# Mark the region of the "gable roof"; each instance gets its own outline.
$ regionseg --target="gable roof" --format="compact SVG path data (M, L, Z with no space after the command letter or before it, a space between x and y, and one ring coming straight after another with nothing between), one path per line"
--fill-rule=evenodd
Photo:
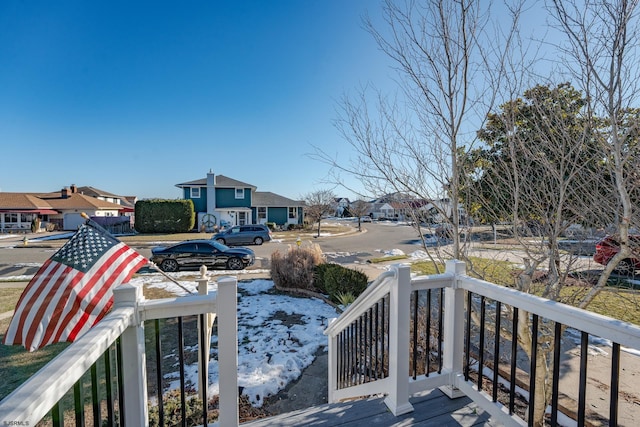
M240 181L227 177L223 175L215 175L215 183L214 187L219 188L229 188L242 187L244 188L249 187L255 190L257 187L253 185ZM192 187L206 187L207 183L207 178L196 180L178 184L175 186L179 188Z
M277 194L270 192L255 192L252 199L252 207L297 207L304 206L304 202L298 201L293 200Z
M102 200L89 196L77 193L69 193L67 197L63 198L60 192L50 193L18 193L0 192L0 210L7 211L34 211L39 210L43 211L87 209L88 210L122 210L124 206L117 204ZM49 214L54 214L57 212L45 212Z
M104 197L122 199L123 197L112 193L89 186L83 186L76 189L76 193L78 193L94 197Z
M38 197L45 201L54 209L61 210L78 209L119 210L123 208L121 205L92 197L83 194L75 193L68 194L67 198L63 198L59 192L54 193L42 194Z
M0 192L0 209L22 210L43 209L52 209L53 207L47 202L39 198L35 194L27 193L18 193Z

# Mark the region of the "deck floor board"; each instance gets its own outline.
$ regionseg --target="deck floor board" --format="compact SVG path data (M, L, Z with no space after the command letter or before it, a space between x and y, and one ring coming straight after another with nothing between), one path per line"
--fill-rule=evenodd
M456 399L450 399L440 391L436 389L425 393L410 400L414 408L413 412L396 417L391 414L385 405L382 398L371 398L318 406L282 414L271 417L242 424L243 427L287 426L347 426L351 427L360 426L442 426L494 426L499 424L490 422L489 414L481 409L467 397L463 397Z

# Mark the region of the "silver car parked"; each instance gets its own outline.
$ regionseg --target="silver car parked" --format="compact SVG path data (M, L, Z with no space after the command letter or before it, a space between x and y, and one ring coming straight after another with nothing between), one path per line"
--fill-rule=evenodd
M266 225L256 224L252 224L250 225L241 225L232 227L222 232L213 235L211 239L226 245L247 245L251 244L260 245L264 242L269 241L273 238L269 229Z

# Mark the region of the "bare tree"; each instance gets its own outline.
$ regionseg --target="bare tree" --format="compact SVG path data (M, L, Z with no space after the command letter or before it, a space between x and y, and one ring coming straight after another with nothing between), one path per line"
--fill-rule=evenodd
M458 152L465 146L470 147L491 105L500 81L505 44L510 44L514 26L504 33L490 27L489 6L483 8L484 2L477 0L458 0L454 1L432 0L424 2L386 0L382 5L386 28L377 28L370 19L365 19L365 26L385 54L394 61L398 74L397 81L400 92L397 98L391 98L371 87L365 87L355 96L344 96L340 104L340 115L335 125L356 153L356 158L346 164L318 148L312 156L331 165L336 180L343 184L340 175L344 173L357 177L367 189L377 195L398 192L425 201L448 199L455 205L450 214L442 210L441 215L451 223L453 240L452 257L462 259L465 250L459 236L459 191ZM509 9L515 22L520 14L517 6ZM497 40L504 41L499 47Z
M305 216L310 219L312 223L318 222L317 237L320 237L321 225L321 220L331 213L335 212L336 207L335 204L335 196L331 190L318 190L307 194L303 198L306 204L305 211Z
M367 215L369 211L369 203L362 200L358 200L350 204L349 210L352 215L358 219L358 231L362 231L361 224L361 218Z
M502 105L499 113L491 113L486 126L478 133L487 146L470 154L466 163L476 165L466 169L473 172L467 185L471 202L478 205L480 216L510 221L513 225L512 235L518 240L518 249L525 254L523 259L524 268L517 277L515 285L521 292L534 293L553 300L561 300L561 291L574 271L578 255L562 253L560 244L563 233L569 224L586 223L589 201L585 200L584 194L596 194L601 186L601 169L597 146L597 135L586 113L586 100L580 92L565 83L552 87L540 85L526 91L524 95ZM547 381L552 370L553 330L543 323L537 332L539 344L537 351L534 425L543 425L545 409L551 398L551 382ZM529 316L525 314L519 320L518 339L521 346L531 358L533 353Z
M613 205L608 202L599 212L603 218L612 219L615 231L619 236L621 249L604 270L597 284L579 306L586 307L606 284L611 273L621 261L625 261L631 255L630 228L640 225L638 205L632 201L632 195L637 192L638 181L636 171L638 155L637 142L640 121L632 104L638 101L637 97L640 81L640 67L638 63L638 0L624 0L610 1L598 0L585 2L550 0L548 5L552 15L556 20L557 26L566 36L566 44L559 46L567 65L567 70L581 86L589 102L588 108L594 122L602 117L604 125L600 130L600 145L602 152L603 163L608 169L611 177L610 190L615 196Z

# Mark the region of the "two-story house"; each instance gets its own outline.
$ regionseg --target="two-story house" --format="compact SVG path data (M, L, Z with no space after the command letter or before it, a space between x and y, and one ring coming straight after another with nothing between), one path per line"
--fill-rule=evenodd
M221 175L217 175L210 171L205 178L187 182L175 185L183 190L183 198L192 200L197 217L197 223L196 227L209 229L213 227L223 227L248 224L264 224L270 222L285 227L291 224L302 224L304 219L303 202L296 201L270 192L258 192L256 186Z

